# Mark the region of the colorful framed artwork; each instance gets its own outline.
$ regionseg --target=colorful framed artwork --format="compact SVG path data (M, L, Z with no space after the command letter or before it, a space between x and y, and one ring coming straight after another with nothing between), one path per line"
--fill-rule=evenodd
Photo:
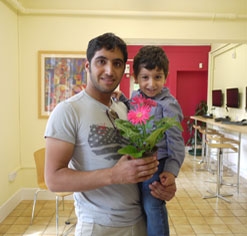
M38 51L39 91L39 115L38 113L39 118L48 118L50 114L57 104L78 93L85 88L87 80L87 74L85 68L86 56L85 52L44 51Z

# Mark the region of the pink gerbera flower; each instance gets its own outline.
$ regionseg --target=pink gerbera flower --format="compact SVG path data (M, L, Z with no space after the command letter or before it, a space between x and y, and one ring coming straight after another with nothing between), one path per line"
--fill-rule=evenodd
M150 106L148 107L153 107L157 106L157 102L152 99L148 98L150 99L145 99L144 104L145 105Z
M143 103L144 97L141 95L133 97L131 101L131 105L134 105L132 106L137 105L142 105Z
M135 125L140 124L146 124L147 121L150 117L150 107L148 106L140 106L135 110L130 110L128 114L128 119L131 123Z
M157 106L157 104L154 100L149 98L145 98L141 95L137 96L136 95L133 99L132 97L131 105L135 106L136 104L139 108L139 106L146 106L153 107Z
M171 127L176 126L181 129L180 123L176 121L176 118L164 117L156 122L155 117L150 114L154 106L157 106L157 103L151 99L140 95L132 98L131 108L128 113L127 120L116 119L115 122L117 128L121 133L130 143L118 150L118 154L127 154L135 158L139 158L143 157L143 153L153 151L156 145L162 138L165 131ZM153 125L153 121L155 121L155 127Z

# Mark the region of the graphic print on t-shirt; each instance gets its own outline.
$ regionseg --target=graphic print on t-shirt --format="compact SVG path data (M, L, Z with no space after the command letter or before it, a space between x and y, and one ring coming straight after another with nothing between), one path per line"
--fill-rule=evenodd
M95 125L91 125L88 140L88 142L93 151L97 156L102 155L108 154L106 158L107 159L115 159L113 160L119 159L121 155L116 152L122 147L127 144L127 140L122 137L118 132L116 129L110 127Z

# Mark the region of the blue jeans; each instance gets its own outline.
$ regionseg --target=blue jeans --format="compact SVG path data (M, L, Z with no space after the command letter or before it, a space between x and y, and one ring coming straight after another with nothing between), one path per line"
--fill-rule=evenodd
M165 163L165 159L161 159L163 160L159 160L159 165L158 170L152 178L146 181L138 184L141 191L142 200L142 204L146 215L147 223L147 232L148 236L169 236L169 227L167 210L165 202L152 196L150 192L149 185L150 184L155 181L159 181L159 174L163 172L163 168Z

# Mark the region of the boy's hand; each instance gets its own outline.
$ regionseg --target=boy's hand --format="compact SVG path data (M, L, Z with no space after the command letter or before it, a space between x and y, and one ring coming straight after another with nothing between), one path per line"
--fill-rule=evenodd
M160 183L161 182L163 186L167 186L172 185L175 183L175 177L172 173L168 172L163 172L159 175L160 179Z
M112 98L116 100L117 101L119 101L120 97L122 94L123 93L119 90L117 90L112 93Z

